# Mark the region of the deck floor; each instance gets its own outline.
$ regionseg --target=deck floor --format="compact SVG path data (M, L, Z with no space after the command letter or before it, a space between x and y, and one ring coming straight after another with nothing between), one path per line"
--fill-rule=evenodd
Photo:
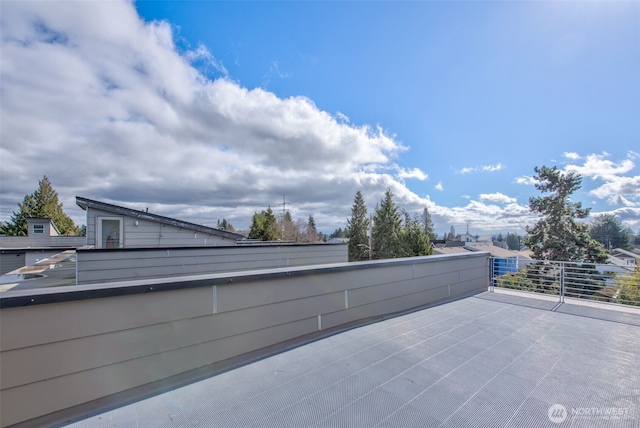
M640 426L640 313L612 311L607 306L589 307L566 303L558 307L554 302L499 293L484 293L346 331L212 377L75 422L71 427L301 427L635 427Z

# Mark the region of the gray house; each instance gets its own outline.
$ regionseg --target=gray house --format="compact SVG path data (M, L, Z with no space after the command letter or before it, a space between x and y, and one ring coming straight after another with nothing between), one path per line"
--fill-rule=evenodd
M86 244L98 249L109 248L148 248L171 247L190 247L235 245L236 241L244 239L242 235L158 215L80 197L76 197L76 204L87 212L86 231Z
M6 274L22 267L32 265L42 260L67 250L73 250L81 247L85 245L85 236L64 236L60 234L55 224L51 219L45 218L27 218L27 236L8 236L0 235L0 275Z

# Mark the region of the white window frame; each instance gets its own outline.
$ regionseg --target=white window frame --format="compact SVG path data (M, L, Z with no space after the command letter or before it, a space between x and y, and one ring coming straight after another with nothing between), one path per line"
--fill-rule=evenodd
M34 224L31 226L33 226L32 230L33 234L44 234L44 225L42 224Z

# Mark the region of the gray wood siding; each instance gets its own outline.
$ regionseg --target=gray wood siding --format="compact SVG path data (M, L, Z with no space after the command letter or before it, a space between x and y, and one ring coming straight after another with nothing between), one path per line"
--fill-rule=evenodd
M87 244L97 246L98 221L100 217L119 218L123 220L123 244L125 248L155 248L187 246L233 245L235 240L185 229L147 220L130 217L90 208L87 214Z
M0 275L10 272L25 266L25 252L7 251L0 251Z
M78 248L86 244L86 238L82 236L58 236L39 235L35 236L25 236L21 237L15 236L4 236L0 237L0 248L6 249L37 248Z
M0 409L2 427L26 421L34 426L51 424L58 418L78 416L112 400L116 403L121 393L145 385L152 392L156 382L195 371L225 368L246 356L269 347L271 353L285 341L304 340L305 335L322 333L325 329L408 310L440 301L486 290L489 280L488 252L407 259L335 264L324 266L290 268L291 275L284 275L282 268L254 273L216 274L201 278L201 286L186 289L3 308L0 312L0 370L2 374ZM44 293L74 292L110 286L60 287L64 290L38 290L34 298L41 298ZM243 275L247 278L242 282L231 282ZM211 280L225 285L211 286ZM149 280L144 283L151 285L160 283Z
M101 251L87 250L77 250L77 284L84 284L150 278L155 278L237 271L346 262L348 258L348 249L346 244L312 244L305 245L214 247L176 248L137 250L118 249Z

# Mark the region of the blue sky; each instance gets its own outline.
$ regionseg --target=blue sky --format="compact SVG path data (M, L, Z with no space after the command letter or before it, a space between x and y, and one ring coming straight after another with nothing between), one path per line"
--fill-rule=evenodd
M223 216L239 228L248 227L252 212L278 204L285 193L295 219L313 215L321 229L329 232L346 224L355 190L362 189L371 212L387 187L393 189L398 205L417 214L427 205L441 234L453 226L460 232L469 224L470 233L519 232L536 220L527 211L528 197L538 195L530 180L535 166L551 165L583 174L583 189L575 196L595 213L614 212L637 232L640 221L640 2L359 2L111 2L91 8L73 3L80 11L61 16L69 3L19 5L3 1L2 106L2 220L6 220L25 194L31 193L44 173L48 175L73 216L83 224L82 213L73 204L75 194L133 207L150 206L158 213L213 226ZM52 125L45 132L33 132L29 119ZM16 156L10 147L32 148ZM28 109L25 98L39 105ZM8 168L3 160L15 158Z

